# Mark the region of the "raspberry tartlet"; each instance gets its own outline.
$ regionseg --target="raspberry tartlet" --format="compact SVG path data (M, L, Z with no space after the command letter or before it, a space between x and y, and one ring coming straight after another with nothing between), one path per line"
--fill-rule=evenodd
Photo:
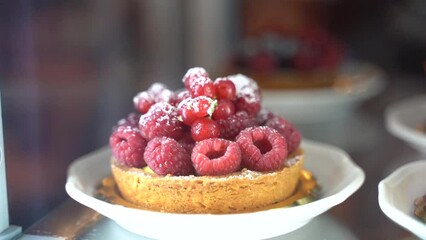
M200 67L189 69L181 81L186 88L171 92L163 84L155 83L146 91L138 93L133 100L137 113L131 113L127 118L120 120L114 128L110 138L110 145L112 152L111 168L114 180L120 194L125 200L143 209L163 212L180 213L230 213L255 211L283 201L291 196L298 186L300 174L303 168L304 158L303 150L299 147L301 139L301 133L286 119L262 108L260 90L256 82L250 78L241 74L218 78L213 81L206 70Z

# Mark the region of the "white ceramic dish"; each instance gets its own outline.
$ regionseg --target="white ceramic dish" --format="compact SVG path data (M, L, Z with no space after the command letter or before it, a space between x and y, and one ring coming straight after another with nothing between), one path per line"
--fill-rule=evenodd
M415 199L426 194L426 183L425 179L426 173L426 160L422 160L409 163L399 168L379 183L378 188L379 195L378 196L379 205L383 212L390 218L398 224L407 229L422 239L426 239L426 224L417 219L414 214L414 203Z
M176 214L155 212L135 209L109 203L95 197L95 190L103 178L110 175L109 161L111 152L106 148L79 159L72 163L68 171L68 177L65 188L68 194L77 201L95 210L111 219L124 228L139 235L157 239L262 239L282 235L298 229L307 223L313 218L345 200L361 186L365 178L364 172L351 159L344 151L332 146L304 140L302 144L306 155L306 168L314 173L321 187L321 195L319 199L311 203L295 207L274 209L250 213L213 215L214 214Z
M388 130L395 136L405 141L414 148L426 154L426 133L422 133L416 129L418 124L426 124L426 95L418 95L400 101L392 104L386 109L386 125Z
M364 101L378 94L385 87L384 75L383 71L379 68L371 64L352 60L343 64L339 73L338 78L342 78L352 86L349 88L326 88L302 90L270 90L262 89L263 106L285 117L295 123L312 123L321 122L344 117L352 113L357 106Z

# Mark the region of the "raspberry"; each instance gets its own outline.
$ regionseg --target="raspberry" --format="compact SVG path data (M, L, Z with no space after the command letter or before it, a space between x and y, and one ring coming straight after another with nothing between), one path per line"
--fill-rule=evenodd
M236 95L236 89L234 83L230 80L226 78L218 78L214 81L215 91L216 95L218 99L221 99L234 100L234 99Z
M132 127L128 125L123 125L117 127L110 136L109 143L112 150L113 155L117 161L127 166L140 168L146 166L143 156L145 148L147 144L146 140L142 137L138 128Z
M235 85L236 89L236 110L239 111L243 110L255 117L259 111L261 107L261 97L260 90L256 82L252 79L246 76L241 74L233 75L227 78L232 81Z
M191 94L192 97L203 96L210 97L208 98L213 98L216 96L215 93L215 87L213 81L208 77L200 76L202 77L195 78L191 80L190 84L188 89Z
M172 104L170 105L175 105L177 101L177 97L174 92L168 89L164 89L156 95L154 95L154 99L156 103L161 102L166 102Z
M144 157L147 164L156 174L163 176L169 174L176 176L187 175L193 174L194 170L192 164L190 154L175 140L171 138L165 137L157 137L148 142L145 150Z
M252 116L256 116L259 111L261 107L260 100L259 98L253 98L239 97L236 102L236 109L239 110L245 111ZM252 99L254 101L248 101L248 99Z
M256 119L257 119L258 124L261 126L265 125L268 120L276 116L275 115L272 111L262 108L257 115Z
M188 153L189 154L191 154L193 149L195 145L195 142L192 137L191 134L190 130L186 131L185 130L184 136L178 141L185 149Z
M191 157L192 162L195 169L198 175L208 175L213 176L222 175L234 172L240 169L241 158L241 154L240 149L237 143L223 139L217 138L211 138L198 142L194 148Z
M218 125L219 123L220 134L220 138L222 138L230 140L234 140L235 138L240 132L242 130L249 127L257 126L257 122L255 117L248 115L246 111L241 111L225 119L221 119L217 120Z
M175 90L176 100L176 105L178 105L184 100L191 97L191 96L188 90L186 89L180 89L176 91Z
M216 122L208 118L202 118L195 120L195 121L191 126L191 135L194 141L199 141L210 138L215 138L219 137L220 133L219 126Z
M284 118L280 116L275 116L267 121L265 125L270 127L278 131L286 140L288 147L288 152L291 153L295 151L299 146L301 141L301 133L288 121Z
M177 97L175 93L167 88L167 86L161 83L155 82L148 88L147 93L151 96L155 103L161 102L165 102L169 103L173 105L177 102Z
M151 84L147 91L149 91L147 92L153 96L155 96L159 94L164 90L168 88L167 87L165 84L157 82L153 82L155 83Z
M122 119L118 121L117 125L113 127L113 131L114 131L120 126L129 126L138 128L140 118L141 114L137 113L130 113L127 117Z
M192 81L193 80L200 77L209 77L209 75L205 69L200 67L193 67L195 68L191 68L187 71L182 80L186 89L189 89Z
M154 98L149 92L145 91L141 91L143 92L139 92L133 99L134 106L136 110L140 113L144 114L144 113L148 112L149 109L155 102Z
M241 161L242 167L247 168L251 170L263 172L274 171L280 168L283 164L287 157L287 146L285 138L282 135L272 128L263 126L245 129L237 136L236 140L241 150Z
M229 100L225 99L219 99L217 103L217 106L213 113L212 118L215 120L221 119L225 119L229 117L230 116L235 114L235 106L233 102Z
M184 129L184 124L178 120L178 112L177 108L165 102L161 102L153 105L147 113L141 116L139 123L139 128L143 137L148 140L150 140L156 137L164 136L173 138L177 140L183 137Z

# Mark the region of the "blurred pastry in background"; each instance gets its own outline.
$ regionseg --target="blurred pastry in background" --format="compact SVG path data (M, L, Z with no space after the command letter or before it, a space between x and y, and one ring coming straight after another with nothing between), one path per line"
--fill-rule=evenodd
M325 3L290 1L249 1L243 1L242 16L242 35L236 51L231 55L229 64L226 68L226 72L230 74L241 72L252 77L257 80L262 88L275 89L292 89L330 87L334 84L340 66L345 59L346 51L343 43L328 30L329 17L326 13L329 5Z

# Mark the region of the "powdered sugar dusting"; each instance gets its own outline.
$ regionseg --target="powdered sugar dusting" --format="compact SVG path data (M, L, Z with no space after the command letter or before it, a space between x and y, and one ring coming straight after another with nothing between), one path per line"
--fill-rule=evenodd
M211 82L211 79L208 77L202 76L198 76L200 77L195 78L194 77L190 83L190 88L203 87L207 84Z
M207 72L204 68L200 67L194 67L192 68L191 68L187 71L182 80L184 82L189 78L197 78L203 76L207 77L209 76Z
M165 85L162 83L156 82L152 84L148 90L149 93L155 96L156 95L160 94L163 90L167 89L166 85Z
M154 100L150 94L146 91L141 91L143 92L139 92L133 99L134 106L135 105L137 105L139 103L140 99L145 99L145 100L154 102Z
M164 102L160 102L153 105L148 112L141 117L139 123L141 125L145 125L149 120L150 122L150 116L155 116L157 117L156 124L158 126L165 124L165 125L170 126L172 121L178 121L178 116L177 109L173 106L168 103Z
M251 103L260 102L261 100L260 90L259 87L256 82L252 79L242 74L235 74L237 75L233 75L226 77L233 82L236 88L236 92L237 98L244 98L246 102Z

